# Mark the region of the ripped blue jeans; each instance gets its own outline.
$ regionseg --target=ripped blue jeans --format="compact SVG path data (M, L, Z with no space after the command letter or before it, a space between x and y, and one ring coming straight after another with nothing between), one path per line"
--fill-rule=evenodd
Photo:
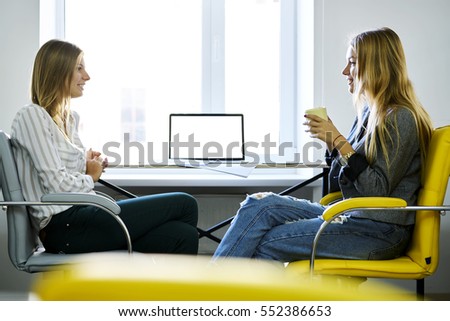
M226 257L244 257L265 259L286 262L309 259L313 240L315 235L323 221L320 216L326 208L320 204L288 196L282 196L272 193L256 193L249 196L241 203L241 207L215 252L213 258ZM341 220L329 224L321 236L317 250L316 257L327 258L366 259L389 259L403 254L409 242L412 228L393 224L374 221L367 219L347 217L341 217Z

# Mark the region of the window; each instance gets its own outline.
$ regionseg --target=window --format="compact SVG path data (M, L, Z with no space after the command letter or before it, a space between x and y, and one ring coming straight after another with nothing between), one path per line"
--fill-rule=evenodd
M80 133L85 145L117 156L108 160L115 165L147 165L149 161L156 162L162 161L168 140L169 113L243 113L245 117L245 140L253 143L251 151L258 154L277 153L277 146L297 147L298 143L297 122L297 54L296 50L297 0L76 0L54 1L54 6L49 8L49 0L41 2L41 15L50 12L57 18L41 20L41 42L45 42L51 36L42 34L51 25L56 35L78 45L85 53L86 68L91 77L85 88L84 98L72 100L72 108L80 114L82 122ZM268 140L274 144L269 151L262 143ZM145 148L132 148L138 144Z

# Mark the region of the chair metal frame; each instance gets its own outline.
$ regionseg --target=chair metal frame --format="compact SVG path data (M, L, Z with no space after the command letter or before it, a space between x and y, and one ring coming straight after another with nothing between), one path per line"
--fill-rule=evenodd
M127 249L128 253L132 254L132 244L130 235L128 230L122 219L119 217L120 211L112 210L111 207L104 204L104 200L96 198L93 194L75 193L54 193L52 194L47 194L42 197L41 202L21 201L0 201L0 206L1 204L3 210L7 211L9 206L40 206L63 205L80 205L78 206L88 205L97 207L103 210L109 214L115 219L122 229L126 239L127 243ZM79 200L71 199L73 195L79 198ZM59 199L63 198L68 198L64 201ZM90 196L94 196L94 198L88 197Z

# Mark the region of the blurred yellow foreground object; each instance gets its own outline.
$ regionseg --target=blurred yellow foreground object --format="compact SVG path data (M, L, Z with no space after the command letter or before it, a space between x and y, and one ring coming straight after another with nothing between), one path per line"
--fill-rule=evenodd
M140 301L144 300L171 301L236 301L240 300L251 301L360 300L414 300L415 296L406 295L393 287L377 284L358 288L351 280L337 280L331 277L323 278L310 278L309 274L300 277L290 273L281 264L245 259L226 259L214 262L205 257L174 255L147 255L136 253L131 256L124 254L100 254L93 256L87 261L75 263L67 266L64 272L48 272L36 280L32 290L39 300L63 301Z

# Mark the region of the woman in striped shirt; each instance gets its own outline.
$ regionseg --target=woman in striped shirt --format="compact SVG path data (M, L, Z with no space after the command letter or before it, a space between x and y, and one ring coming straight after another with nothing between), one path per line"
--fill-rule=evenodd
M98 181L107 163L98 151L86 150L80 140L77 130L79 118L75 112L70 110L70 99L82 96L85 83L90 79L85 67L82 51L76 46L68 42L57 40L50 40L38 51L34 64L31 93L33 103L19 110L12 124L11 137L24 196L27 201L38 201L43 194L62 192L75 192L94 193L94 183ZM134 251L149 253L165 253L198 254L198 234L197 230L198 210L196 200L190 195L183 193L166 193L124 200L117 202L121 209L121 218L129 229ZM58 206L38 206L30 208L31 220L46 250L53 253L82 253L126 249L126 241L119 225L111 216L92 206Z

